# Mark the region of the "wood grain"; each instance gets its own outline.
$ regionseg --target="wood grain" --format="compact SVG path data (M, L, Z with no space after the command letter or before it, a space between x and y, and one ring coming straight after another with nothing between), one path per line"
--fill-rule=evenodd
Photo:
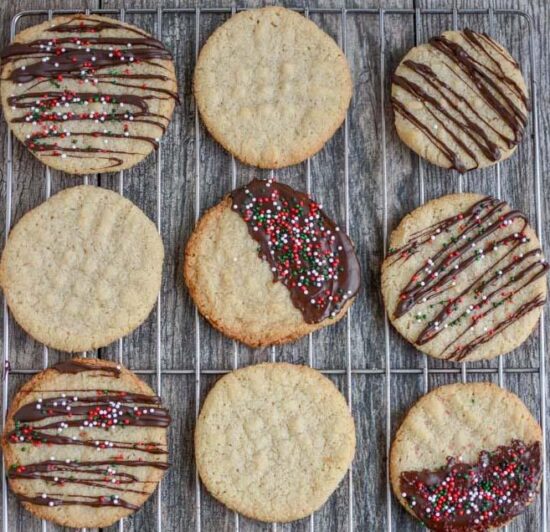
M146 371L144 377L156 387L157 333L161 339L162 395L175 417L170 431L172 467L162 485L160 498L163 529L169 531L198 529L192 438L196 410L195 395L203 399L218 376L193 372L198 366L202 370L226 369L272 359L308 363L323 369L345 369L349 359L352 367L366 372L352 374L350 395L357 426L358 449L352 476L354 530L422 530L386 492L386 444L388 421L392 436L405 412L428 389L461 379L461 367L425 358L388 328L389 364L403 371L387 380L384 317L379 288L379 269L384 253L384 233L394 228L402 216L425 200L460 189L497 194L497 169L473 172L462 178L422 162L396 138L388 102L389 76L409 47L453 26L452 15L420 15L417 33L414 14L386 14L382 22L378 14L348 14L345 20L346 49L354 80L354 95L347 123L347 142L344 128L309 162L275 172L278 179L311 192L342 225L348 224L362 263L363 287L348 319L313 335L309 352L309 338L271 350L252 350L226 339L197 316L182 282L182 251L197 217L232 188L256 176L267 177L270 173L236 163L210 138L201 124L195 135L195 109L190 87L196 52L195 38L201 46L211 32L229 16L225 13L201 14L197 37L194 13L162 16L162 39L175 57L182 101L161 145L161 227L167 255L161 297L160 328L157 332L157 309L143 326L122 341L122 362L131 368ZM545 38L550 32L550 6L543 0L486 0L495 8L522 8L530 15L533 24L540 124L540 150L544 221L550 220L547 174L550 169L550 46ZM535 220L534 170L534 138L529 134L515 155L500 166L500 195ZM17 11L41 8L120 8L195 7L193 0L56 0L22 0L0 3L0 46L8 43L10 20ZM527 20L494 14L492 23L487 15L459 16L458 25L491 32L521 62L526 76L531 76ZM16 142L14 149L13 221L45 199L45 169ZM153 156L123 175L123 193L157 221L157 156ZM200 489L200 524L205 531L229 530L266 531L273 528L234 515ZM350 525L348 478L313 519L315 531L345 530ZM44 358L43 349L10 321L10 359L13 370L41 368ZM519 394L536 416L540 416L539 373L503 373L502 384ZM539 333L502 361L502 368L539 368ZM124 521L124 530L155 531L159 499L155 496L135 516ZM22 510L10 494L8 510L11 530L41 531L41 523ZM451 8L452 0L393 0L382 3L384 8ZM6 126L0 122L0 213L6 213ZM343 44L342 14L311 14L312 19ZM541 529L540 500L510 527L512 531ZM487 373L468 374L467 379L499 381L498 360L467 365ZM125 19L153 33L158 32L156 15L127 15ZM119 190L119 175L89 176L89 182ZM52 174L52 191L81 182L81 178ZM345 7L379 8L377 0L345 0ZM343 0L316 0L309 3L311 7L343 8ZM276 528L291 531L309 530L309 519ZM9 397L27 377L13 373L9 380ZM99 351L100 357L118 359L118 347L117 343ZM348 394L346 372L331 376L344 394ZM230 0L206 0L201 7L231 7ZM45 17L25 17L17 28L28 27ZM476 0L458 0L458 7L480 7ZM65 353L48 352L51 363L68 357ZM238 7L263 5L261 0L238 2ZM544 245L548 249L549 231L545 222ZM450 375L436 372L451 367L457 371ZM304 7L304 0L282 5ZM344 155L347 145L349 160L347 174ZM380 41L380 23L383 22L384 40ZM547 317L543 324L548 335L550 324ZM47 531L60 530L48 524ZM349 218L345 216L349 197Z

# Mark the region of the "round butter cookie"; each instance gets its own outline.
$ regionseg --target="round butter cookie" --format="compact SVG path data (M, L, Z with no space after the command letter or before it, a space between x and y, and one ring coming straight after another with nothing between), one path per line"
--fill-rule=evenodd
M546 274L549 266L543 257L538 239L523 213L513 209L504 201L484 195L464 193L444 196L426 203L405 217L391 235L389 252L382 266L382 292L389 318L397 330L420 350L436 358L460 362L492 358L510 351L526 340L538 322L547 294Z
M472 383L442 386L421 398L410 410L397 432L390 453L390 474L393 491L406 510L426 525L430 530L443 531L465 530L479 532L500 528L526 509L535 499L542 477L542 430L527 408L517 396L491 383Z
M514 152L524 133L530 108L526 85L518 64L505 49L486 34L466 29L460 31L448 31L410 50L398 66L392 78L391 98L397 132L402 141L418 154L437 166L454 169L462 173L474 169L487 167L507 158Z
M342 319L353 300L360 286L360 267L352 244L348 236L328 218L319 205L308 196L278 182L255 179L247 185L234 191L201 218L186 247L184 267L184 276L191 295L202 315L215 327L228 336L255 348L290 341Z
M154 305L160 288L164 253L162 241L154 225L138 207L115 192L92 186L77 186L60 192L22 217L10 234L0 262L0 283L10 309L19 325L35 339L53 348L68 351L85 351L104 346L132 331L146 319Z
M209 132L227 150L245 163L263 168L278 168L299 163L320 150L343 122L351 99L352 83L350 71L344 54L331 37L324 32L315 24L296 12L280 7L268 7L243 11L233 16L212 34L200 52L194 75L194 92L200 114Z
M38 517L67 527L96 528L107 527L140 508L153 492L168 466L167 434L170 416L150 387L128 370L108 361L93 359L73 359L56 365L39 373L24 385L14 398L8 413L2 443L9 485L24 507Z
M355 451L355 426L344 397L330 380L312 368L284 363L271 363L251 366L230 373L219 380L208 394L201 411L195 431L195 454L199 475L209 492L228 507L251 518L269 522L287 522L305 517L322 506L341 481L350 465Z
M18 139L43 163L53 168L74 174L118 171L134 166L155 149L171 118L177 98L177 83L171 55L161 43L137 27L101 16L76 14L56 18L20 32L0 54L2 67L0 93L4 115L10 128Z

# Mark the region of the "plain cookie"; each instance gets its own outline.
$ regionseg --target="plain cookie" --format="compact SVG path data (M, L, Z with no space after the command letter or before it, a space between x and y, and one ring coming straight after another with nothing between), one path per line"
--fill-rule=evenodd
M14 398L8 413L2 443L9 485L24 507L38 517L67 527L84 528L106 527L138 510L153 492L167 468L167 428L170 422L170 416L150 387L128 370L108 361L93 359L72 359L40 372L24 385Z
M134 330L147 318L155 303L160 288L164 253L162 241L154 225L138 207L115 192L92 186L78 186L61 191L22 217L10 234L0 262L0 283L10 309L19 325L35 339L51 347L66 351L85 351L104 346Z
M523 511L535 498L542 475L542 430L527 408L516 395L490 383L470 383L443 386L422 397L409 411L398 430L391 448L390 463L390 474L393 491L403 506L432 530L458 530L481 531L499 528Z
M243 11L233 16L212 34L200 52L194 75L194 91L199 111L208 131L226 149L245 163L263 168L278 168L298 163L317 153L332 136L344 120L352 92L352 82L349 67L342 51L333 40L315 24L296 12L280 7L269 7Z
M280 183L255 179L246 186L234 191L201 218L186 247L184 267L184 278L193 299L202 315L215 327L228 336L255 348L290 341L342 319L353 300L360 286L360 268L350 238L333 223L316 202L308 196Z
M415 47L408 52L393 75L391 97L397 132L403 142L418 154L437 166L456 169L461 172L489 166L507 158L514 152L524 133L530 108L526 85L517 63L506 50L487 35L466 29L462 31L448 31L424 44Z
M169 122L177 99L177 83L171 55L159 41L137 27L101 16L76 14L57 18L19 32L13 42L0 53L2 61L0 94L5 118L16 137L43 163L53 168L74 174L120 171L135 165L155 149Z
M546 275L549 265L543 258L538 239L523 213L513 209L504 201L482 195L465 193L445 196L428 202L405 217L391 235L389 252L382 266L382 291L389 318L397 330L420 350L436 358L460 362L492 358L510 351L526 340L538 322L547 293Z
M355 449L355 427L344 397L330 380L312 368L284 363L251 366L235 371L221 378L208 394L201 411L195 432L195 451L197 467L201 478L210 493L230 508L251 518L269 522L285 522L305 517L322 506L341 481L352 461Z

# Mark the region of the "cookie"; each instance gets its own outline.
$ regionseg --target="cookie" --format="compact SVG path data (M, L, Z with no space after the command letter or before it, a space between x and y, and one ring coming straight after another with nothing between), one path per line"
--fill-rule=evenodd
M132 167L143 159L156 147L171 118L177 98L177 83L171 55L161 43L137 27L101 16L76 14L56 18L20 32L9 46L0 53L2 67L0 92L3 111L8 125L18 139L43 163L53 168L74 174L113 172Z
M0 282L9 307L18 324L35 339L53 348L65 351L85 351L104 346L132 331L146 319L154 305L160 288L164 253L162 241L154 225L139 208L115 192L92 186L78 186L61 191L22 217L10 234L0 262Z
M410 50L398 66L392 78L391 98L397 132L402 141L419 155L437 166L454 169L462 173L474 169L487 167L507 158L513 153L524 134L530 108L526 85L518 64L505 49L486 34L466 29L462 31L448 31Z
M24 385L14 398L8 413L2 443L9 485L24 507L38 517L68 527L89 528L106 527L139 509L153 492L167 468L167 428L170 422L170 415L154 392L133 373L109 361L93 359L72 359L40 372Z
M382 266L382 291L389 318L397 330L420 350L436 358L460 362L492 358L510 351L526 340L538 322L547 293L546 274L549 265L543 258L537 236L523 213L513 209L505 202L492 197L466 193L445 196L424 204L405 217L391 236L389 252Z
M212 34L200 52L194 75L194 93L200 114L210 134L226 149L244 163L264 168L278 168L298 163L318 152L344 121L352 93L352 81L345 55L333 40L315 24L296 12L280 7L268 7L243 11L233 16Z
M527 408L516 395L490 383L469 383L443 386L422 397L411 409L398 430L391 448L390 463L390 477L394 493L404 507L431 530L441 531L454 530L482 531L499 528L521 513L535 499L542 476L542 430Z
M312 368L284 363L269 363L251 366L231 372L220 379L208 394L199 416L195 432L195 454L199 475L209 492L228 507L251 518L269 522L287 522L305 517L323 505L342 479L350 465L355 452L355 427L345 399L331 381Z
M337 321L343 317L354 299L360 285L360 268L350 238L332 222L317 203L308 196L278 182L255 179L247 185L234 191L201 218L186 247L184 266L184 277L192 297L202 315L215 327L228 336L255 348L290 341Z

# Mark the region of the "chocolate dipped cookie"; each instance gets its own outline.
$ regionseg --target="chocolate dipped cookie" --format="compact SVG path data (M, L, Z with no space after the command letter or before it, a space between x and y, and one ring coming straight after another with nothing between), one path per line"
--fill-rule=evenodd
M309 196L281 183L255 179L247 185L232 192L201 218L187 245L185 253L184 276L191 295L202 315L215 327L228 336L254 347L258 347L290 341L341 319L355 298L360 284L360 268L351 240Z

